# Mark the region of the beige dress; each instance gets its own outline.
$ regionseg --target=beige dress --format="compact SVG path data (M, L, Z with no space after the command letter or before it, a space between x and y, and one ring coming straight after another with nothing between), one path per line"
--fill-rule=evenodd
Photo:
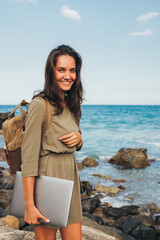
M73 131L77 131L81 132L79 127L76 123L74 118L68 107L65 107L60 115L55 115L55 107L51 105L51 120L49 128L46 131L42 137L43 104L42 100L34 98L31 102L29 106L28 113L25 124L25 131L23 134L22 148L21 149L22 163L21 168L23 177L43 175L48 176L71 180L75 181L74 182L73 194L71 204L69 216L68 224L70 224L82 221L82 211L80 189L80 182L77 165L74 152L76 149L76 147L68 147L63 143L58 138ZM58 229L59 227L49 225L45 226L51 228ZM54 195L54 188L53 193Z

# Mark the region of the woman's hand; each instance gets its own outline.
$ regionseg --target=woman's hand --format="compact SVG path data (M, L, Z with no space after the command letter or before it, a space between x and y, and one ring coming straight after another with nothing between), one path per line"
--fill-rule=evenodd
M48 223L50 222L46 217L41 214L39 210L35 207L35 205L28 207L25 208L25 212L24 221L28 223L29 224L40 224L40 221L39 223L38 219L42 219L44 222Z
M59 140L60 140L64 143L69 147L72 147L78 145L82 142L83 142L82 139L82 137L80 133L78 132L72 132L59 138Z

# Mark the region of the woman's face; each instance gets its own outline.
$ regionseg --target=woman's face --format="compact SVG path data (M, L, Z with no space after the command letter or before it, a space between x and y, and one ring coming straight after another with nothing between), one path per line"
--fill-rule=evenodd
M55 79L57 84L61 90L65 92L66 91L70 90L76 78L76 66L75 59L72 57L68 55L61 55L57 57L57 61L55 67L54 73L55 75Z

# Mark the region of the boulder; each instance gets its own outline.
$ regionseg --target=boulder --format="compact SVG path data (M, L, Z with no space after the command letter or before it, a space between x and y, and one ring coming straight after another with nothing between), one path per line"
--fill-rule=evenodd
M99 165L97 161L93 158L92 157L89 157L85 158L82 162L83 165L87 167L94 167Z
M137 228L137 227L141 225L141 219L137 216L124 216L120 218L119 218L116 223L116 227L120 228L121 230L127 234L132 234L132 231Z
M94 176L102 178L109 180L113 179L109 176L107 176L100 174L92 174L92 176Z
M156 225L160 225L160 216L156 216L155 221Z
M87 217L93 221L94 221L101 225L104 225L104 223L101 217L100 217L96 215L88 214L85 213L82 215Z
M2 180L2 184L1 188L6 189L13 189L13 188L15 177L11 176L4 176Z
M146 155L147 149L139 148L123 148L119 150L116 155L109 159L109 163L113 164L117 164L124 167L129 168L144 168L150 165L149 162L147 154Z
M121 183L127 182L123 179L113 179L112 181L116 183L119 182L123 182Z
M99 184L100 185L96 185L95 188L95 190L99 192L103 192L108 194L109 193L116 194L120 192L120 189L117 187L110 187Z
M100 207L97 207L93 213L93 215L94 215L98 216L102 218L103 217L105 217L105 214L102 207L98 206Z
M11 201L12 195L13 190L11 190L1 189L0 192L0 207L5 208L9 206Z
M0 148L0 160L5 161L6 160L5 149L4 148Z
M81 162L77 162L78 170L82 170L84 167L83 163Z
M2 129L2 125L5 120L8 119L10 112L6 112L8 113L0 113L0 129Z
M89 189L92 189L92 182L90 181L81 181L80 184L81 193L83 193Z
M13 228L18 230L19 228L19 222L18 218L14 217L16 216L7 215L6 217L0 219L3 221L3 222Z
M151 203L146 204L147 209L148 208L151 213L160 212L160 210L157 204L153 202Z
M99 206L100 202L99 198L96 196L93 198L83 199L82 202L82 208L83 212L87 212L91 214L95 211L95 209Z
M156 237L156 233L154 229L154 228L143 225L141 225L141 226L132 232L133 237L135 237L135 239L140 240L153 240L158 239L154 237Z

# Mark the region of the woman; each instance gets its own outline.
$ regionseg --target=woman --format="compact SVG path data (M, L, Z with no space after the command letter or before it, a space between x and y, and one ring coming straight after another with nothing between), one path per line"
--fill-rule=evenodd
M22 172L25 203L25 221L30 224L34 224L36 240L56 240L56 232L59 227L39 223L38 219L41 219L46 222L50 222L47 218L41 214L34 204L33 196L35 176L42 175L66 179L74 181L74 186L67 228L60 228L61 235L63 240L81 240L81 229L82 213L79 176L77 165L75 159L74 151L81 149L83 142L79 124L81 116L81 109L80 105L82 102L83 89L80 76L82 62L79 54L69 46L62 45L51 51L46 62L45 73L45 83L43 91L34 96L29 106L28 113L25 124L25 131L23 136L22 149L22 167L21 165ZM46 98L51 103L51 119L49 127L42 135L43 102L38 97Z

